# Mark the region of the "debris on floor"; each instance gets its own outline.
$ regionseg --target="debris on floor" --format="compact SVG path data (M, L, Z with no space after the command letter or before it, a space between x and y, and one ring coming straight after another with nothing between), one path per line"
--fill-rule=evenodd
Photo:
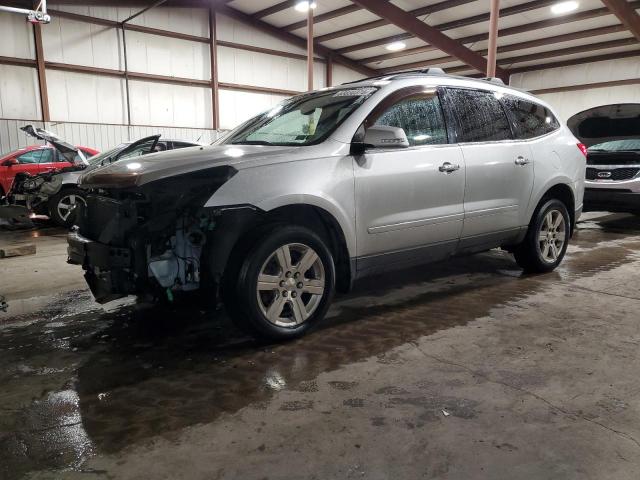
M36 244L24 244L22 245L17 245L0 247L0 258L7 258L21 256L32 255L36 254Z

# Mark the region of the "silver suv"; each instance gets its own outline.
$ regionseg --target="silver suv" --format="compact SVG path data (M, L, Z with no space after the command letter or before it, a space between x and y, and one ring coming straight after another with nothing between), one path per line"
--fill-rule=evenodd
M307 331L323 319L335 291L347 291L354 280L370 274L500 247L514 253L517 263L528 272L552 271L563 258L575 221L581 213L586 161L572 133L557 120L550 107L534 97L492 81L449 76L432 70L379 77L296 96L241 125L216 144L128 159L88 172L80 180L80 186L88 191L86 206L79 206L78 228L69 235L69 262L84 266L86 279L98 303L131 294L147 294L172 300L180 292L198 290L209 297L220 295L232 317L253 334L274 339L292 338Z

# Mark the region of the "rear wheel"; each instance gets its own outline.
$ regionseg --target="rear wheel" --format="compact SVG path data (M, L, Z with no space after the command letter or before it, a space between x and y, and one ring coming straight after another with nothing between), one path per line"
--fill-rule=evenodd
M566 206L559 199L548 199L536 211L530 224L525 238L522 243L514 249L514 255L517 263L527 272L540 273L552 271L560 264L566 252L570 234L570 218Z
M310 230L299 226L276 226L266 230L258 242L244 254L237 253L244 258L237 263L237 268L226 273L227 278L223 290L225 306L237 324L255 336L275 340L284 340L302 335L323 319L333 297L335 280L334 262L331 253L320 237Z
M75 212L76 206L80 203L86 206L86 201L82 190L75 188L67 188L62 190L50 198L48 204L50 218L58 225L68 228L75 224Z

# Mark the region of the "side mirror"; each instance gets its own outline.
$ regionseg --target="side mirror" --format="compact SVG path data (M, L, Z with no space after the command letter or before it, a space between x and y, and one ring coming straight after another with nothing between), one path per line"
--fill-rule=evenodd
M14 158L10 158L12 159L5 160L2 164L2 166L4 166L11 167L11 166L19 164L18 160Z
M373 125L366 130L363 143L368 147L379 148L406 148L410 146L403 128L380 125Z

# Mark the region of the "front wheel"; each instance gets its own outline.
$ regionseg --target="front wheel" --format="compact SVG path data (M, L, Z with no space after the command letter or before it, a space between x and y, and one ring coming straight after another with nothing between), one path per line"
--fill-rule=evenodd
M525 238L522 243L515 248L514 253L516 261L526 272L535 273L542 273L554 270L561 262L566 252L570 235L570 218L566 206L560 200L550 199L541 205L536 211L530 224Z
M68 228L74 225L76 212L76 207L80 202L86 206L86 201L82 190L75 188L66 188L50 198L48 204L50 218L57 224L66 228Z
M265 231L260 240L244 257L237 270L227 272L228 278L223 289L225 305L233 318L238 324L254 336L276 340L290 339L304 334L323 319L332 299L335 286L335 268L331 253L320 237L310 230L300 226L276 226Z

